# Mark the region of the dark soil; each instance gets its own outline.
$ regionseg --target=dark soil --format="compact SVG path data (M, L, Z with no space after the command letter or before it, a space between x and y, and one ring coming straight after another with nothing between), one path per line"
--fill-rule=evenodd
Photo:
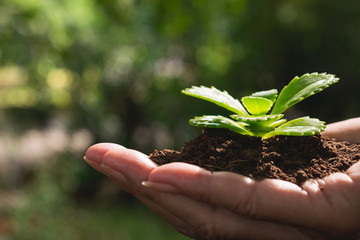
M320 135L302 137L278 136L263 141L259 138L250 137L231 132L231 131L219 129L204 129L201 135L189 142L186 142L181 151L169 150L156 150L149 156L153 161L160 165L172 162L184 162L196 165L211 171L230 171L251 177L258 180L266 178L279 179L289 181L301 185L302 182L308 179L322 178L334 172L345 172L350 166L359 161L360 157L360 144L351 144L347 142L338 142L334 139L326 138Z

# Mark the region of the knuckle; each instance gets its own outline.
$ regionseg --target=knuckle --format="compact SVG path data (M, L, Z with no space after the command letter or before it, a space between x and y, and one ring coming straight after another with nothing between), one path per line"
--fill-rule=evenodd
M211 190L210 192L208 187L204 187L200 192L199 190L196 194L199 201L206 203L210 203L212 196L212 194L214 194ZM213 179L212 176L207 173L203 173L198 176L198 177L203 186L210 186L214 183L212 183Z
M253 185L252 189L249 192L246 198L244 198L237 202L232 210L233 211L242 215L248 216L248 217L252 218L257 219L261 218L261 200L257 195L259 194L256 194L257 190L256 185Z

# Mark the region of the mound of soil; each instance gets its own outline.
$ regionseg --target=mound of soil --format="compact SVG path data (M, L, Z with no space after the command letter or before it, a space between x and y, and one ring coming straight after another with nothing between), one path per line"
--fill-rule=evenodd
M347 142L338 142L334 139L326 138L320 135L302 137L286 136L278 136L264 140L257 138L241 135L228 130L218 129L204 129L201 135L191 141L185 143L184 147L179 151L164 149L166 150L156 150L149 156L156 164L161 165L172 162L184 162L196 165L211 171L230 171L251 177L258 180L266 178L279 179L289 181L299 185L305 180L310 179L322 178L334 172L345 172L350 166L359 161L360 157L360 144L351 144Z

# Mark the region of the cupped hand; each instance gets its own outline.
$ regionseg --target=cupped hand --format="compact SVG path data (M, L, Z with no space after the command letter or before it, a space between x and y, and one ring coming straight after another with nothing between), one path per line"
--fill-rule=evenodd
M322 179L309 180L301 187L285 181L268 179L261 181L255 181L242 175L226 172L218 172L212 173L193 165L182 163L174 163L158 166L145 155L135 150L131 150L116 144L103 143L92 146L87 152L85 159L91 166L109 177L123 189L132 194L148 207L174 226L179 232L196 239L336 239L360 239L360 221L358 221L360 214L360 161L348 169L346 173L336 173ZM323 135L341 140L360 142L360 117L328 125Z
M87 152L85 159L91 166L109 177L123 189L132 194L148 207L174 226L181 234L197 239L360 239L360 162L354 165L345 173L337 173L320 180L313 180L305 182L302 188L294 184L285 181L268 179L261 181L255 181L242 175L226 172L218 172L212 173L196 166L184 163L174 163L158 166L145 155L137 151L128 149L118 145L107 143L93 145Z

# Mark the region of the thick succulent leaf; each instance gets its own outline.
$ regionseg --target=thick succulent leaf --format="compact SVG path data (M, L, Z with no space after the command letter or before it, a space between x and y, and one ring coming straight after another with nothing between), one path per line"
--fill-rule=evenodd
M279 126L279 127L275 128L275 130L266 134L263 138L268 138L277 135L301 136L306 136L318 134L323 131L324 131L326 127L324 122L314 118L304 117L300 118L298 118L290 121Z
M323 90L333 84L340 80L333 75L324 73L313 73L311 74L305 74L300 77L296 77L286 86L282 89L276 102L271 113L274 114L278 114L283 112L287 109L293 105L314 94Z
M275 114L277 115L272 115L254 116L248 116L248 117L237 115L231 115L230 117L238 121L244 122L245 123L249 125L268 125L280 119L285 115L282 114Z
M281 120L277 120L273 122L272 122L269 124L268 125L269 127L273 127L274 128L279 126L285 123L286 122L288 121L285 119L279 119Z
M201 99L214 103L224 108L237 114L247 116L249 115L246 110L243 106L239 101L240 100L235 99L225 91L222 92L214 87L209 88L207 87L202 86L200 87L194 86L191 88L187 88L181 91L184 93L184 94Z
M253 134L244 127L248 124L234 121L231 119L222 116L206 115L205 116L197 117L194 118L189 120L190 125L198 127L217 128L222 128L231 130L244 135L248 135L253 136Z
M266 98L261 97L247 96L248 97L243 97L241 100L246 109L253 115L255 116L264 115L268 112L273 104L273 102Z
M268 99L273 102L276 100L278 92L277 89L273 89L269 90L256 92L250 95L251 96L256 97L260 97Z

